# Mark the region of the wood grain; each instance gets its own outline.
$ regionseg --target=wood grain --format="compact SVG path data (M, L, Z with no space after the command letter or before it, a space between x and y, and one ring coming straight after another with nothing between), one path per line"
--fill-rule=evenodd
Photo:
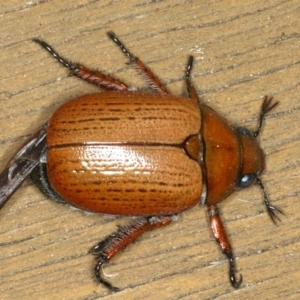
M264 2L255 0L237 1L86 1L27 1L13 0L0 3L0 59L1 63L0 86L0 170L15 150L49 118L56 108L69 99L98 90L97 88L72 77L44 51L30 40L35 37L44 39L65 57L106 72L142 90L146 85L126 63L126 59L105 34L112 29L131 51L151 67L174 95L185 94L184 71L188 55L195 55L193 80L205 102L211 106L236 125L255 129L262 98L267 94L275 97L281 103L268 117L260 137L261 144L266 154L267 169L262 177L273 204L286 212L277 227L269 220L262 203L262 194L257 186L234 194L219 206L237 258L238 273L243 274L244 282L239 290L233 290L228 281L228 264L214 240L208 227L205 207L196 207L180 215L178 221L164 228L146 234L117 257L105 269L111 281L123 290L117 294L112 294L93 280L93 257L87 253L88 249L115 230L117 225L126 224L130 219L115 219L97 215L89 215L52 202L44 198L30 182L26 181L0 212L0 299L224 299L299 299L300 265L300 187L300 128L299 110L300 106L300 5L298 0L285 1L277 0Z

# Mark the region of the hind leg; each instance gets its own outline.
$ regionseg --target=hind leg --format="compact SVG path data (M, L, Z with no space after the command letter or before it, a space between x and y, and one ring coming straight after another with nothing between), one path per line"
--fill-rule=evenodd
M86 67L78 63L74 63L64 58L57 53L50 45L43 41L39 39L33 39L33 41L39 44L51 54L57 61L70 70L72 74L88 82L106 90L117 91L123 91L128 90L128 86L124 83L110 76L104 74L98 71L89 69Z
M119 227L119 230L109 236L103 241L98 244L92 248L90 252L96 256L97 263L95 267L95 275L97 280L108 288L115 292L120 290L112 285L102 277L102 266L107 263L118 253L134 241L145 232L153 229L167 225L173 220L172 216L156 216L154 217L146 217L140 218L131 224L125 226Z

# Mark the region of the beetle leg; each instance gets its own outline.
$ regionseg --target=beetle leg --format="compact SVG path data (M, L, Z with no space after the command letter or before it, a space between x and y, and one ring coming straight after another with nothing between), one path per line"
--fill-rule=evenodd
M133 223L125 226L120 226L118 231L114 233L109 236L103 241L98 244L89 251L96 256L97 263L95 267L95 274L97 281L104 285L108 288L113 291L118 291L120 290L109 283L109 282L102 278L102 266L110 261L115 255L137 239L140 236L145 232L149 230L167 225L173 220L173 216L159 216L155 217L148 217L140 218Z
M128 57L130 61L130 65L135 69L136 69L139 74L146 82L149 86L151 88L158 92L165 94L169 93L166 88L154 73L138 58L128 51L125 47L113 32L107 32L108 36L117 44L124 54Z
M218 208L214 205L210 205L209 207L208 205L208 211L210 219L210 224L215 238L219 244L221 248L223 253L227 256L229 263L229 275L231 283L234 288L239 288L239 287L242 282L242 275L240 275L240 279L237 281L235 277L236 270L235 266L235 262L233 256L230 244L224 227L220 217Z
M190 79L190 75L192 70L193 64L193 56L189 56L188 62L186 70L186 81L187 89L189 97L190 98L200 104L200 100L198 96L197 92Z
M46 135L46 130L45 126L29 139L19 150L0 175L0 209L2 208L12 195L25 179L39 163L41 158L45 151L46 147L46 143L45 139Z
M32 40L41 45L45 49L59 62L65 67L69 69L72 74L88 82L106 90L121 91L128 90L128 86L124 83L110 76L104 74L98 71L89 69L86 67L78 63L74 63L66 59L61 56L48 44L44 41L36 38Z

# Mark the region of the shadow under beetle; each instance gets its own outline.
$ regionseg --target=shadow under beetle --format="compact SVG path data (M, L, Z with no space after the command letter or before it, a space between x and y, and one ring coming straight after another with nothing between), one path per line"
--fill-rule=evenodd
M272 98L264 97L257 131L253 135L245 128L233 128L213 110L201 102L190 79L193 57L189 57L185 77L189 99L169 94L166 88L147 66L126 49L114 33L109 31L108 35L129 59L131 65L147 83L153 93L131 92L126 84L116 79L67 60L59 55L44 41L37 39L32 40L44 48L74 75L107 91L106 92L84 95L69 101L58 109L46 124L22 146L0 175L0 209L29 174L42 192L55 201L69 204L91 212L117 215L138 216L131 225L123 226L90 250L96 257L95 275L98 281L113 291L119 290L103 278L102 269L103 264L108 263L114 256L146 231L169 224L177 214L200 203L207 206L212 231L223 252L227 256L229 263L229 275L232 286L238 288L242 281L242 276L237 280L235 274L235 263L231 247L220 217L217 205L237 189L247 187L256 181L263 191L266 208L273 222L279 219L276 213L283 212L270 204L263 184L259 177L264 168L264 155L256 139L260 131L265 114L275 107L279 102L272 102Z

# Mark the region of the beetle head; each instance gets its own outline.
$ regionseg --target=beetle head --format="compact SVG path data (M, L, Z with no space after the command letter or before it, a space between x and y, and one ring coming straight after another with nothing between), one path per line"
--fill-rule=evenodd
M251 134L249 130L245 128L238 128L237 133L241 141L241 157L242 161L241 166L240 175L238 179L237 185L242 188L250 186L253 182L264 169L265 165L264 154L259 145L255 137Z

